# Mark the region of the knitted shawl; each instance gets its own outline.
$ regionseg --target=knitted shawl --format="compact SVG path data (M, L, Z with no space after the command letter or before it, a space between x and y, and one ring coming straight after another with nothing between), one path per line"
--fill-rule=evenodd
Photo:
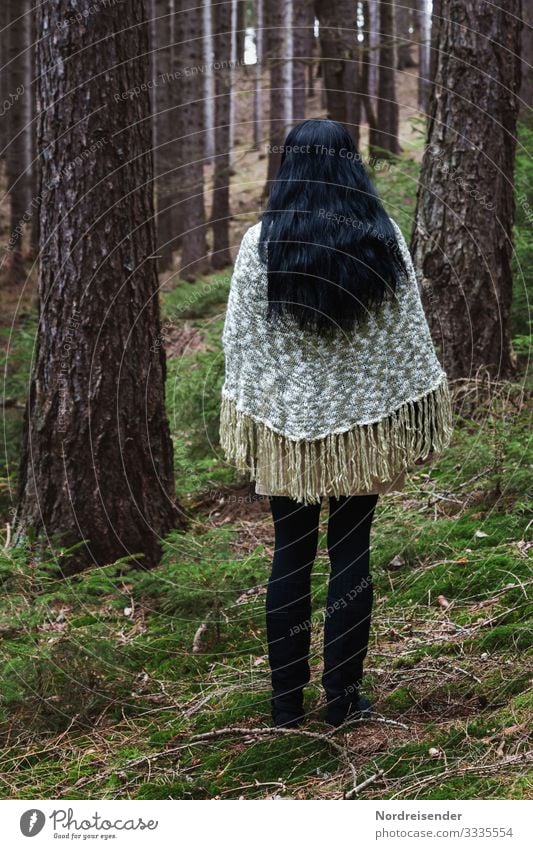
M261 222L245 231L234 267L222 339L225 359L225 376L221 396L220 441L227 460L272 491L283 490L300 503L316 503L327 487L335 497L369 488L373 477L386 482L418 459L425 459L430 451L439 453L450 443L452 432L452 409L447 377L437 358L421 301L411 257L399 227L393 223L408 274L399 281L393 298L388 297L379 308L369 313L364 325L332 339L299 327L292 316L284 315L273 323L267 320L267 269L257 253Z

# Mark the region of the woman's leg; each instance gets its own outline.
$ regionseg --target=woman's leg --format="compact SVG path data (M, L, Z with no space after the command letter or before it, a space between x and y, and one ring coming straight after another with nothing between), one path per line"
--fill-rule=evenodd
M328 523L327 542L331 568L324 628L324 671L322 679L328 705L328 720L338 725L357 704L359 697L358 688L362 678L363 662L367 652L373 596L369 551L370 533L375 508L379 495L368 495L330 498L330 511Z
M309 682L310 672L308 659L310 642L311 614L311 572L318 545L318 529L321 504L303 505L290 498L282 496L270 496L270 504L275 528L275 547L271 573L269 578L266 597L266 619L269 661L272 675L272 713L275 724L295 724L303 712L303 686Z

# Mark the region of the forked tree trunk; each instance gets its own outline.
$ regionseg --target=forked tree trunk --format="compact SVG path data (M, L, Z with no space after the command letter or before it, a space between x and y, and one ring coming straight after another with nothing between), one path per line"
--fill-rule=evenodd
M39 123L38 140L42 168L41 193L46 188L46 202L41 207L38 339L26 415L15 538L19 540L34 536L54 545L59 565L66 572L109 563L127 555L137 555L142 566L156 565L160 556L160 539L176 521L172 464L172 447L164 404L165 356L161 344L155 242L149 93L140 87L149 77L149 45L147 16L143 0L130 0L126 28L121 5L102 6L90 25L70 20L68 28L61 26L73 8L68 0L51 0L38 6ZM60 555L60 547L84 542L68 560Z
M505 0L489 10L484 0L474 0L466 6L461 0L440 0L442 18L439 29L436 80L431 102L427 144L420 176L412 251L420 277L423 302L435 342L441 348L441 362L451 378L473 377L480 367L487 368L493 376L502 377L512 374L509 321L512 290L513 175L520 75L520 0Z

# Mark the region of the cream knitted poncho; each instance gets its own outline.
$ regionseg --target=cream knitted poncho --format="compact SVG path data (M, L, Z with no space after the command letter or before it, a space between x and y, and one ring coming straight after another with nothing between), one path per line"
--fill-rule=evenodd
M273 494L286 494L304 504L314 503L324 494L338 496L369 490L374 480L389 481L418 459L425 459L430 451L439 453L450 443L452 432L452 410L447 378L437 358L421 301L411 257L399 227L393 222L408 274L398 285L393 300L389 295L380 308L369 313L363 326L333 339L299 328L292 316L284 316L273 324L267 320L267 271L257 252L261 222L246 230L235 263L222 339L225 358L225 377L221 398L220 439L226 458ZM419 412L419 426L415 428L415 401Z

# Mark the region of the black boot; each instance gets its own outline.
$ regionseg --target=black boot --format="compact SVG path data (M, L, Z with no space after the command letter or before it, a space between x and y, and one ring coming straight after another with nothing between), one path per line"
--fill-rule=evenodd
M351 699L348 703L340 704L329 703L327 708L326 719L327 724L338 727L350 719L365 718L369 716L373 708L372 703L365 696L353 695Z
M309 610L307 605L300 607L299 612L294 609L267 613L267 631L269 660L271 671L272 689L271 704L273 724L279 727L296 727L304 717L303 702L303 688L309 682L310 674L309 662L310 632Z

